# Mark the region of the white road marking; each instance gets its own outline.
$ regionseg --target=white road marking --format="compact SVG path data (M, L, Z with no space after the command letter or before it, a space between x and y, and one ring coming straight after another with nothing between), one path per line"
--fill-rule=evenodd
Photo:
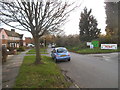
M106 61L110 61L110 58L112 57L104 56L103 57Z

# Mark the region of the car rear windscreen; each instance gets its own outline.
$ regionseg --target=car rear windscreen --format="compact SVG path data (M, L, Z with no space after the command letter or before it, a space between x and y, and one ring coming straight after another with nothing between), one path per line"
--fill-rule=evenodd
M57 49L57 52L60 53L66 53L68 51L65 49Z

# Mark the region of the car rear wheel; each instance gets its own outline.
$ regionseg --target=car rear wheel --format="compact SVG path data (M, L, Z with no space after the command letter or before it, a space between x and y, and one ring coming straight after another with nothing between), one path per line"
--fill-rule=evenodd
M70 59L67 60L70 61Z

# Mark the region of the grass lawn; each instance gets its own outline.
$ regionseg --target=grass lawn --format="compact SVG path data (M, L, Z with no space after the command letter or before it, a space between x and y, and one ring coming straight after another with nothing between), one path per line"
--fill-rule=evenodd
M52 57L42 56L42 62L44 62L44 64L37 65L31 64L34 62L35 58L35 56L25 56L24 59L22 66L20 68L19 75L17 76L15 84L13 88L66 88L70 86L71 84L70 82L66 81L58 66L57 66L51 58Z
M76 53L85 54L92 54L105 53L109 53L116 52L120 52L120 48L116 50L103 50L99 48L89 49L91 48L87 48L85 49L81 49L75 50L77 49L73 50L75 49L68 49L68 50Z
M17 52L17 55L21 54L21 52Z
M48 54L47 51L47 49L45 48L40 48L40 53L43 54ZM34 48L32 49L25 54L36 54L36 52Z

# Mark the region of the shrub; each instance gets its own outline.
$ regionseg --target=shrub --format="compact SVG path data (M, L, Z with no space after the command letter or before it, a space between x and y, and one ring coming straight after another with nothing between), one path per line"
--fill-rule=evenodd
M77 51L83 49L88 48L86 44L86 42L81 42L81 43L74 46L68 47L66 48L73 51Z
M2 47L2 62L6 62L7 57L8 55L7 48L6 47Z
M100 41L100 44L118 44L118 37L101 37L96 40Z
M17 48L17 51L25 51L25 47L21 46L22 47Z
M86 42L81 42L79 45L80 50L81 49L83 49L87 48L87 46Z
M13 47L8 47L6 48L10 50L8 51L14 51L15 48Z

